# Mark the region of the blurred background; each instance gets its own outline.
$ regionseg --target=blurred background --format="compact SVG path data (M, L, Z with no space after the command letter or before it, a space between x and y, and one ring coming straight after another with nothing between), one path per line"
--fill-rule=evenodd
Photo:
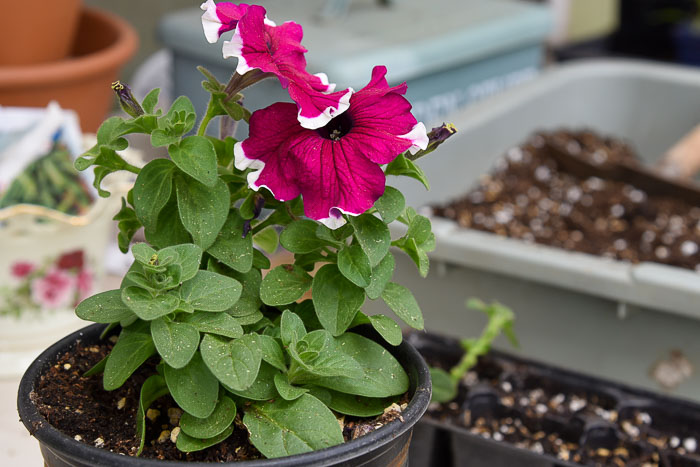
M463 309L465 298L496 299L514 308L522 355L700 401L700 339L699 282L700 204L694 179L700 162L700 88L700 1L689 0L263 0L269 17L278 22L293 20L303 25L309 72L325 72L339 88L365 86L374 65L387 64L391 84L406 81L415 116L429 127L452 121L459 131L435 157L420 162L434 188L428 193L415 183L399 184L409 203L432 215L438 243L428 280L420 279L407 262L397 264L396 280L414 290L430 329L461 337L480 329L485 319ZM129 84L139 99L156 86L162 88L159 106L166 108L176 95L189 95L199 113L207 106L196 65L203 65L225 83L235 68L235 61L221 58L221 44L208 44L203 36L198 0L42 0L28 22L23 2L0 1L0 392L0 456L25 466L40 463L35 443L17 422L14 400L17 382L24 369L43 348L82 324L71 312L76 303L95 292L116 287L129 262L117 249L114 216L134 179L113 177L107 184L114 196L105 200L93 190L91 173L76 173L72 161L90 145L102 120L120 112L110 86L117 79ZM246 103L256 109L288 98L275 80L266 80L246 92ZM164 154L135 137L124 155L137 166ZM603 169L622 160L635 174L607 180ZM387 313L386 308L373 302L366 311ZM661 182L635 175L646 169ZM245 138L244 124L235 136Z

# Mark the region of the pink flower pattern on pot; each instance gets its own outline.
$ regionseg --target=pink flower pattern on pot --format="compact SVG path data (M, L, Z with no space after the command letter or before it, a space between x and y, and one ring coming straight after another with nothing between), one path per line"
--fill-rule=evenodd
M9 286L4 283L0 289L0 315L19 315L26 311L52 310L73 307L93 293L95 285L94 271L90 268L84 250L73 250L62 254L55 258L49 258L41 264L37 264L27 261L19 261L12 263L9 267L11 277L17 281Z

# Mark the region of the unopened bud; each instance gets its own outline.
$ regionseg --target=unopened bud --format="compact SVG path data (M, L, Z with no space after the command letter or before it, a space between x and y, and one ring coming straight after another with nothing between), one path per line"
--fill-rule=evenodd
M135 118L145 113L143 109L137 100L133 95L129 86L119 81L117 81L111 84L112 89L118 97L121 108L129 115Z
M428 138L428 145L426 149L418 151L415 155L406 154L406 158L410 160L415 160L430 153L457 132L456 127L450 123L444 123L440 126L434 128L427 134Z

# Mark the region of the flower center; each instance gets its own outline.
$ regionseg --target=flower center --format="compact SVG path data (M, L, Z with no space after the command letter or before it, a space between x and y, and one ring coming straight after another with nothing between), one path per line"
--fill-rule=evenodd
M317 130L318 134L324 138L329 139L334 141L338 141L350 131L352 127L352 120L347 111L332 119L323 127Z

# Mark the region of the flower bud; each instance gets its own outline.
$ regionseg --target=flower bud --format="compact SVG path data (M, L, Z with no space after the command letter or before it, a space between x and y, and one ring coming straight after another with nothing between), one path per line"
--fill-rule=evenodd
M441 126L433 128L428 134L428 145L426 149L419 151L415 154L411 155L407 153L406 157L408 159L414 161L419 158L428 154L434 150L445 141L457 132L456 127L450 123L443 123Z
M111 86L118 98L121 108L129 115L135 118L145 113L143 109L137 100L133 95L129 86L116 80Z

